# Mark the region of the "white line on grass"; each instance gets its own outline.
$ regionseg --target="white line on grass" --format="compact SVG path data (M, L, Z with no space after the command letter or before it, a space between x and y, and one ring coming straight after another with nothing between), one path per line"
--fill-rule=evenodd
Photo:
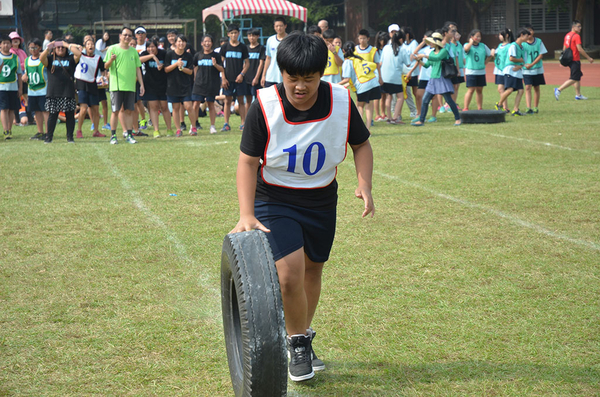
M230 142L228 141L214 142L196 141L192 141L189 140L185 141L185 144L189 146L207 146L220 145L227 144Z
M600 251L600 244L593 242L577 239L561 233L554 232L542 226L529 222L518 217L492 208L455 197L434 190L428 187L412 182L404 180L396 176L383 173L375 170L374 174L381 176L388 179L393 180L414 188L425 191L436 196L456 203L469 208L475 208L507 220L514 224L530 229L553 238L560 239L598 251Z
M179 260L193 268L198 268L187 252L186 246L182 243L174 232L146 205L139 194L134 189L126 176L125 177L108 157L105 149L100 147L100 145L94 145L100 158L120 182L125 191L130 195L136 207L154 224L163 230L168 240L174 244ZM198 276L198 280L202 288L208 292L205 296L212 297L220 297L220 292L209 281L205 272L199 272ZM208 315L212 317L220 318L220 302L215 301L210 304L197 305Z
M523 138L509 136L498 134L485 132L481 131L476 131L479 133L496 137L526 142L534 144L537 144L545 146L569 151L573 151L589 153L599 155L600 152L584 149L578 149L560 145L554 144L547 142L539 141Z

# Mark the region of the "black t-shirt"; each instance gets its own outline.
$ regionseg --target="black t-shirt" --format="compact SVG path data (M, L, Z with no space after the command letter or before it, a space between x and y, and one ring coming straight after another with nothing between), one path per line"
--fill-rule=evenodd
M231 43L227 42L221 48L219 53L225 60L225 77L230 83L234 83L238 75L242 72L244 60L249 57L248 52L246 45L240 43L236 46L232 46Z
M98 86L96 82L87 82L82 80L76 79L76 89L79 90L85 91L92 95L98 95ZM105 69L104 62L101 56L98 63L98 68L96 71L95 77L98 77ZM82 54L81 57L87 57L86 55ZM87 58L93 58L92 56Z
M245 76L245 80L250 86L255 78L261 60L265 60L266 58L265 47L259 43L257 46L253 48L250 46L248 46L249 60L249 68Z
M222 66L222 61L220 55L214 51L209 54L204 54L204 52L198 52L195 54L193 64L196 69L196 77L194 82L193 91L193 95L199 95L213 97L217 96L219 94L221 83L219 71L213 66L212 58L214 58L216 63Z
M146 93L157 95L165 95L167 88L167 75L163 69L159 70L158 65L154 58L151 59L143 63L145 72L143 78ZM162 49L158 49L156 57L158 58L160 64L166 65L165 64L166 51ZM148 51L143 51L140 55L140 57L149 55Z
M77 64L72 54L64 57L56 57L55 54L48 54L48 80L47 97L62 97L75 98L75 92L74 75Z
M177 68L176 68L167 74L167 87L166 94L169 96L191 96L191 91L190 76L181 71ZM193 57L189 52L185 52L181 55L179 55L173 51L167 51L165 58L165 67L173 64L177 62L180 57L183 61L184 67L193 71Z
M314 189L291 189L267 184L263 181L259 167L257 177L256 200L270 202L282 202L307 208L319 210L334 209L337 203L337 183L336 179L326 187ZM248 156L264 158L264 152L267 146L268 132L265 119L259 101L253 101L246 118L240 146L240 150ZM318 95L316 103L307 111L300 111L293 107L288 100L282 83L276 84L287 120L291 122L298 122L322 119L327 116L331 108L331 95L329 83L321 82L318 89ZM352 101L349 128L348 144L357 145L363 143L369 138L370 134Z

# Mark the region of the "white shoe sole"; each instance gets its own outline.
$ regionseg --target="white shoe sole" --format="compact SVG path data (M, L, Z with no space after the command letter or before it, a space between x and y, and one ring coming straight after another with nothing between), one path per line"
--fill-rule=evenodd
M301 376L295 377L297 376L294 376L290 373L289 375L291 380L297 382L303 381L311 379L315 376L314 369L311 373Z

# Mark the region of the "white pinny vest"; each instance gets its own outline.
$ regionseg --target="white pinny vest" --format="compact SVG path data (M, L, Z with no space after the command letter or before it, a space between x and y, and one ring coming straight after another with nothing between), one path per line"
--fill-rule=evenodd
M80 80L91 83L96 82L96 74L99 64L100 56L96 54L92 57L82 54L80 58L79 64L77 65L74 77Z
M258 98L266 123L268 131L268 140L261 168L261 174L263 179L267 184L296 189L306 189L321 188L328 185L335 179L337 172L337 165L343 161L346 155L349 130L350 106L350 92L342 86L329 84L331 92L331 105L328 115L321 119L295 123L286 119L281 99L275 85L258 91Z

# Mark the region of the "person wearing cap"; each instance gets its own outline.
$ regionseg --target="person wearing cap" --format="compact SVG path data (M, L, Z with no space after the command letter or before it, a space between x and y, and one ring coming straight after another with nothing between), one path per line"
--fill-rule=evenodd
M435 95L442 95L449 105L455 117L455 126L461 125L460 115L456 104L452 98L451 94L455 91L451 80L442 76L442 61L450 57L448 51L444 47L445 43L441 33L435 32L429 37L425 39L426 43L434 49L429 55L419 54L414 56L422 66L426 68L431 67L431 76L426 88L421 108L421 113L419 121L411 123L414 126L423 126L425 121L429 105ZM423 62L423 58L428 58L427 62Z
M136 108L141 118L139 122L139 128L138 133L134 132L134 135L139 136L146 136L148 135L140 131L147 128L147 123L145 109L141 98L139 94L139 87L136 90ZM147 33L146 29L142 26L138 26L134 32L136 40L136 51L140 54L147 50ZM142 74L145 74L145 66L146 65L142 64Z

